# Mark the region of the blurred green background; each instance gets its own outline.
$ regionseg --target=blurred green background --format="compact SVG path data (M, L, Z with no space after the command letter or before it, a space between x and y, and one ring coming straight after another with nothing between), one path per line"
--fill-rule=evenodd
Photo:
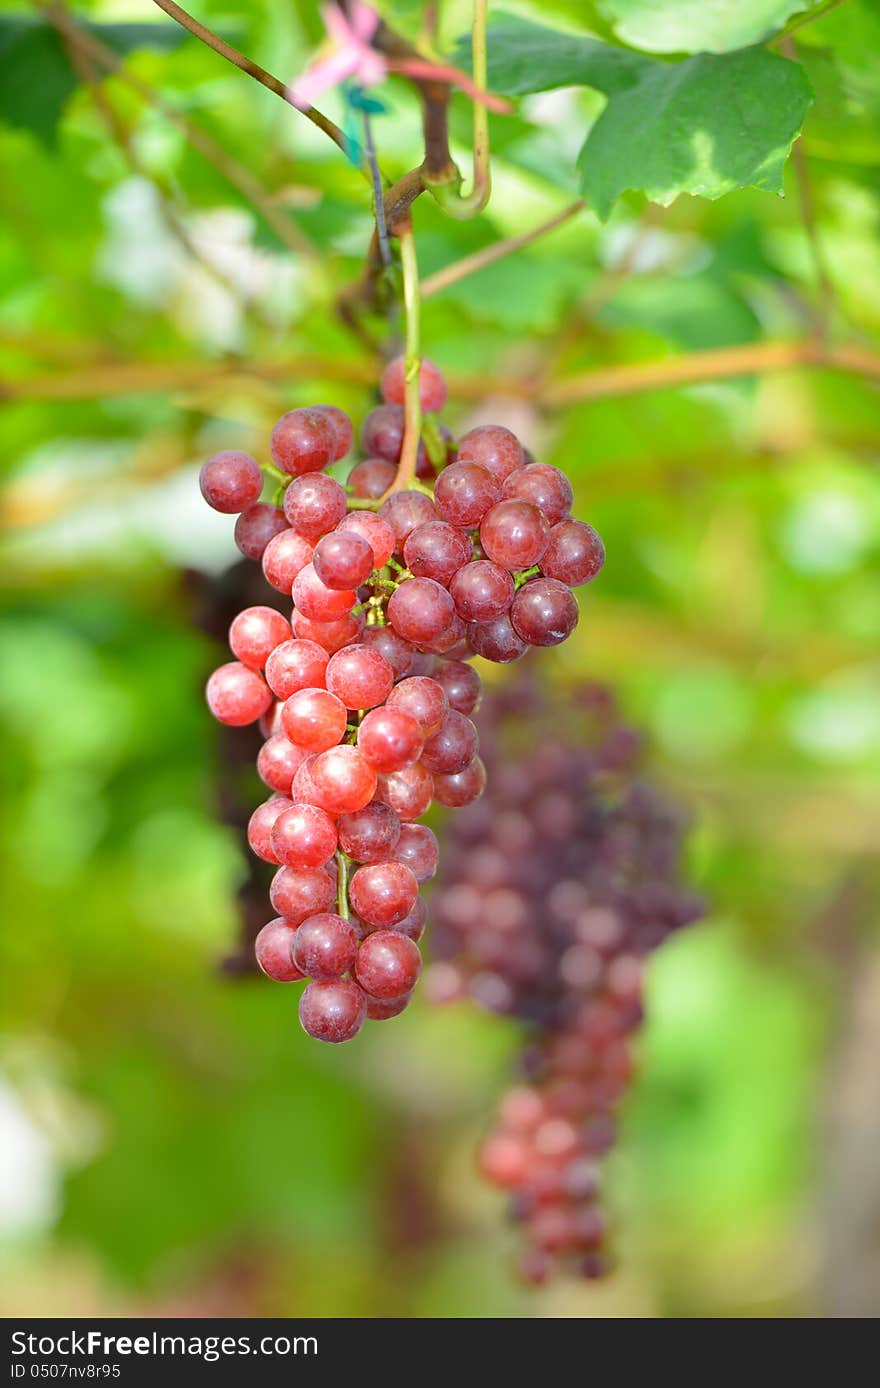
M641 1075L613 1164L620 1270L607 1284L524 1291L514 1283L501 1200L475 1177L474 1148L518 1046L515 1026L459 1008L434 1012L424 1003L340 1051L310 1042L297 1025L293 990L219 972L237 937L235 890L246 869L239 841L215 816L218 739L200 689L221 648L195 629L183 569L219 573L235 558L230 523L202 506L195 481L201 459L219 447L245 446L264 458L270 423L292 405L332 399L360 418L375 398L371 355L333 312L337 294L357 277L372 223L367 188L332 144L291 109L180 32L145 0L77 1L80 19L156 24L111 77L71 58L53 29L0 39L6 86L0 110L0 344L4 601L0 620L4 917L0 961L0 1313L385 1316L853 1316L880 1312L880 970L875 931L880 783L878 387L866 376L802 369L548 407L503 391L504 378L560 377L604 366L829 331L869 352L880 331L878 5L848 0L791 37L817 95L782 198L743 190L712 203L685 196L664 210L627 195L604 225L587 210L529 248L430 297L422 315L425 350L464 387L445 412L450 428L503 421L574 479L578 513L600 529L609 558L570 643L545 661L546 679L605 679L650 739L652 772L692 813L691 880L712 900L714 915L667 946L653 964ZM572 158L601 101L580 89L526 98L516 116L493 118L495 194L477 223L454 223L423 197L414 218L423 275L554 215L577 195ZM201 1L197 13L284 78L303 70L322 32L316 5ZM419 161L419 111L409 89L389 82L375 129L383 163L394 175ZM530 8L546 22L582 18L585 7L559 0ZM446 43L468 28L468 5L443 6ZM469 114L454 102L455 151L467 168ZM383 11L412 29L421 8L404 0ZM211 135L209 159L169 112ZM3 19L34 13L7 2Z

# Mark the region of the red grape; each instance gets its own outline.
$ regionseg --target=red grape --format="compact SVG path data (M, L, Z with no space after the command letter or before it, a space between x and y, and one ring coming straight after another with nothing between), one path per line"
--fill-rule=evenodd
M505 613L490 622L471 625L468 630L468 641L473 650L480 656L496 663L509 663L518 659L526 652L527 645L513 628L509 614Z
M330 874L323 868L293 869L285 866L280 868L273 878L270 888L270 899L272 907L292 923L298 924L309 916L328 910L335 899L335 884Z
M460 459L442 471L435 484L435 507L440 517L454 526L470 529L479 525L485 514L501 499L501 486L498 480L486 469L474 462Z
M405 427L405 416L403 406L387 403L377 407L366 416L362 426L360 438L364 452L369 456L378 456L396 464L399 460Z
M345 457L351 449L353 442L353 427L350 417L339 407L332 405L319 405L312 408L318 413L326 417L330 422L334 430L334 446L332 461L339 461Z
M579 613L577 603L569 588L559 581L547 578L537 578L529 581L517 592L510 613L511 622L517 634L531 646L547 647L559 644L569 636L577 624Z
M428 809L434 796L434 782L431 774L420 762L396 772L379 775L376 793L377 798L392 808L401 820L408 821L420 818Z
M263 483L261 470L255 459L243 452L232 450L225 450L216 454L204 463L200 471L199 484L203 499L214 509L225 514L242 513L258 503Z
M421 491L401 491L394 493L383 502L379 512L380 518L386 521L393 531L395 538L395 549L401 551L407 538L415 528L436 519L437 515L432 499Z
M481 758L477 755L463 771L451 774L438 774L434 776L434 795L439 804L452 808L457 808L470 803L483 793L486 783L486 770Z
M322 582L312 563L308 563L299 572L293 582L292 593L295 606L302 615L316 622L328 622L343 618L356 603L357 597L355 590L344 590L332 589Z
M514 595L514 582L508 570L489 560L477 560L466 564L456 573L450 586L450 591L457 613L463 621L482 623L494 620L508 610Z
M448 775L463 771L473 759L479 748L477 729L470 719L455 710L449 709L439 729L425 742L421 759L423 766L433 774L437 773Z
M412 578L404 580L392 593L387 606L388 621L400 635L416 644L430 641L440 635L450 625L455 611L452 599L446 589L430 578Z
M379 651L391 665L395 680L399 680L411 672L415 652L414 647L387 625L366 626L361 642Z
M392 809L381 803L373 802L357 812L340 815L337 825L340 847L347 856L360 863L382 861L392 857L401 833L400 821Z
M272 429L270 440L270 452L275 463L282 471L292 474L301 474L321 470L333 460L337 446L337 429L334 421L317 408L291 410L280 418Z
M292 800L285 795L277 794L257 806L250 818L247 833L248 843L254 853L264 861L274 865L278 865L278 860L271 845L271 830L280 813L292 805Z
M360 866L353 875L349 887L349 895L353 907L363 921L372 926L386 928L405 918L412 909L418 896L418 883L411 869L404 864L393 859Z
M280 592L290 597L293 583L299 573L312 558L313 546L311 542L291 529L287 528L269 540L263 552L262 561L263 572L268 583Z
M407 936L415 942L419 941L424 933L427 921L427 908L423 896L420 895L410 913L393 927L394 931Z
M410 868L419 884L423 884L431 879L436 873L439 861L439 846L436 836L429 827L419 824L407 823L402 825L400 835L394 854L395 859Z
M277 917L263 926L256 938L254 947L256 960L263 973L273 980L282 982L301 981L305 976L296 965L293 959L292 950L297 931L285 917Z
M579 586L592 580L602 568L605 558L604 546L598 534L589 524L568 518L552 527L549 542L541 561L541 570L546 577L560 581L570 587Z
M442 686L435 680L426 676L413 676L397 684L388 696L388 706L399 708L410 714L421 727L425 736L429 736L439 728L446 714L448 707L448 701Z
M333 817L312 804L295 804L289 809L283 810L276 820L271 831L272 847L280 863L296 869L320 867L330 859L336 850L338 838Z
M387 705L374 709L366 715L359 727L357 744L375 770L381 773L388 773L400 770L416 761L422 749L424 734L419 723L402 708Z
M359 639L364 628L364 617L362 613L355 614L349 613L343 617L327 622L315 622L294 609L291 618L291 626L295 637L317 644L326 654L334 652Z
M541 510L551 526L564 519L569 513L573 499L573 491L570 481L560 469L547 464L531 463L510 473L503 484L503 498L530 502Z
M293 960L302 974L316 980L327 980L340 977L353 967L358 951L358 942L354 927L349 921L332 912L325 912L308 918L298 927L293 945Z
M316 472L294 478L286 488L283 505L284 515L297 533L313 541L333 530L344 517L347 510L347 501L345 491L335 479L323 473Z
M261 715L267 711L272 702L272 693L260 675L238 662L229 662L216 669L209 678L206 688L206 698L211 713L220 722L230 726L243 726L257 721Z
M346 707L353 710L371 709L384 702L393 687L394 675L392 667L380 651L370 645L356 644L348 646L331 657L327 667L326 678L327 688L333 691Z
M354 467L348 477L348 484L355 497L365 499L377 499L385 494L393 483L397 474L397 465L383 458L367 458Z
M350 531L337 531L322 537L317 543L312 560L316 573L326 586L333 589L355 590L368 579L373 570L373 548L363 536Z
M487 513L480 526L480 542L487 556L492 560L510 570L523 570L539 562L549 543L550 527L542 512L528 501L509 500L500 502Z
M264 742L258 754L256 763L258 775L270 788L289 797L294 775L305 755L301 747L296 746L283 734L275 734Z
M239 515L235 523L234 538L236 545L245 556L256 562L261 562L266 546L274 536L288 529L287 521L282 510L265 503L258 503Z
M329 657L327 651L314 641L303 639L286 640L274 649L266 664L266 680L277 699L284 701L292 694L302 689L320 687L325 684L325 674Z
M434 520L418 526L410 532L404 544L403 554L406 565L415 576L430 578L447 587L458 570L468 563L472 556L472 546L468 538L458 529L444 521Z
M290 625L276 609L264 606L253 606L245 609L235 617L229 629L229 644L234 655L245 665L254 670L263 670L272 651L290 638Z
M340 743L345 734L347 723L347 709L345 704L329 690L321 688L304 688L292 694L285 702L282 709L282 724L287 738L298 747L313 753L322 752Z
M331 814L351 813L363 808L373 797L377 784L376 774L359 748L343 744L320 753L308 767L316 798L315 802Z
M301 1024L306 1033L315 1039L330 1043L343 1043L353 1038L362 1028L366 1015L366 998L361 988L350 979L336 979L325 981L312 981L304 990L299 1003L299 1016Z
M426 412L436 412L442 409L446 401L446 384L438 367L427 358L423 358L420 363L419 376L419 392L422 410ZM380 389L385 401L392 404L403 406L405 399L406 376L404 357L399 356L388 363L381 377Z
M470 666L462 661L450 660L441 662L433 678L444 689L450 707L466 715L473 713L479 706L482 686L479 674Z
M522 447L515 435L505 427L488 425L474 428L464 435L459 442L458 455L459 460L468 460L476 463L487 470L502 484L516 468L523 466L525 459Z
M385 999L374 998L367 995L366 999L367 1005L367 1018L371 1020L386 1020L400 1015L409 1005L414 994L410 991L397 997Z
M373 550L374 568L379 569L383 568L394 553L396 541L392 527L380 516L368 511L355 511L349 513L338 527L339 531L353 531L367 539Z
M370 934L360 945L355 966L355 975L364 990L372 997L382 999L394 998L411 991L417 981L421 968L421 956L417 945L406 936L392 930L380 930Z

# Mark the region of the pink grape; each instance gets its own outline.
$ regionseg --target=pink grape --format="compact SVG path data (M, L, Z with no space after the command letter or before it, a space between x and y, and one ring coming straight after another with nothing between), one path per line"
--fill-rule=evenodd
M354 928L349 921L332 912L325 912L308 918L298 927L293 944L293 959L296 966L304 975L317 980L327 980L340 977L353 967L358 951L358 941Z
M334 820L329 814L314 805L304 804L294 804L291 808L283 811L276 820L271 832L272 847L280 863L296 869L320 867L330 859L336 850L338 838Z
M354 496L363 499L377 499L385 494L393 483L397 474L397 465L383 458L368 458L355 465L348 477L348 484Z
M286 488L283 505L284 514L292 528L299 534L312 541L332 531L345 516L347 509L347 498L344 490L335 479L321 472L316 472L294 478Z
M278 420L272 430L270 438L270 451L274 462L282 471L292 474L301 474L321 470L333 460L338 443L336 426L333 420L320 410L312 408L290 410Z
M489 622L474 624L468 628L468 642L476 654L496 663L509 663L523 657L528 645L513 628L508 612Z
M276 535L288 529L287 521L282 510L266 503L258 503L241 513L237 518L234 529L234 539L238 548L245 557L259 563L270 540Z
M319 405L312 408L318 413L327 418L333 427L335 439L332 461L340 461L350 452L353 442L353 428L351 420L345 411L335 405Z
M434 795L434 780L430 772L419 762L398 771L379 775L376 792L377 798L394 810L401 820L410 821L421 818L429 808Z
M264 576L270 585L287 596L290 596L294 580L300 572L311 561L313 550L311 542L288 527L268 541L262 556L262 565Z
M400 770L416 761L421 751L424 737L421 727L415 719L401 708L386 705L374 709L366 715L359 727L357 744L377 772L388 773Z
M480 540L484 551L489 559L510 570L522 570L537 564L547 548L550 536L550 527L542 512L528 501L508 500L500 502L487 513L480 526Z
M376 773L359 749L344 743L319 754L308 768L315 794L315 802L329 813L335 815L354 812L363 808L372 799L377 787Z
M353 1038L361 1029L364 1023L367 1005L364 991L350 979L309 982L299 1001L299 1019L305 1032L315 1039L334 1044L343 1043Z
M352 906L362 920L373 927L386 928L405 918L413 908L418 897L418 882L412 870L401 862L391 859L359 867L352 876L349 886L349 894Z
M347 856L360 863L380 861L393 857L401 832L401 824L395 812L384 804L373 802L357 812L340 815L337 825L340 847Z
M210 711L219 722L237 727L256 722L272 703L272 693L260 675L238 662L229 662L216 669L209 678L206 688L206 698Z
M471 666L461 661L442 661L433 677L446 693L449 707L469 716L479 707L482 685L479 675Z
M395 464L399 461L405 426L404 409L399 405L385 403L375 408L364 418L360 438L362 447L366 455L380 457Z
M423 766L433 774L452 774L463 771L473 759L479 748L477 729L470 719L455 710L449 709L439 729L425 742L421 759Z
M332 877L323 867L296 869L285 866L278 869L270 886L270 900L274 909L294 924L298 924L309 916L328 910L335 899L335 884Z
M413 996L412 990L397 997L386 999L380 999L366 996L367 1010L367 1019L372 1020L388 1020L401 1014L409 1005Z
M605 554L603 543L593 527L583 522L569 519L562 521L551 529L549 542L541 561L541 570L546 577L560 581L570 587L579 586L593 580L604 564Z
M419 824L407 823L401 826L401 831L394 855L395 859L409 867L420 886L433 878L436 873L439 862L439 846L436 836L429 827Z
M282 723L286 737L298 747L312 753L322 752L340 743L345 734L347 722L347 706L329 690L321 688L304 688L292 694L285 702L282 709Z
M395 535L395 549L401 551L407 538L415 528L437 518L437 513L430 497L420 491L402 491L394 493L385 500L379 510L379 517L387 522Z
M290 638L290 625L276 609L264 606L253 606L245 609L236 616L229 629L229 642L233 655L251 670L262 670L273 650Z
M326 670L329 658L328 652L320 645L314 641L296 638L283 642L273 650L266 663L266 681L277 699L283 701L299 690L324 686Z
M326 678L327 688L337 695L347 709L357 710L370 709L384 702L391 690L394 682L394 672L390 662L372 645L356 644L347 647L332 656L327 667Z
M353 531L337 531L322 537L317 543L312 561L316 572L323 583L329 588L355 590L368 579L373 569L373 550L368 541Z
M419 393L422 411L432 413L441 410L446 402L447 395L445 381L438 367L427 358L423 358L420 363L419 378ZM400 406L404 405L406 384L404 357L399 356L388 363L381 377L380 389L385 401Z
M345 617L356 603L357 597L355 590L338 590L327 587L320 578L312 563L308 563L299 572L293 582L292 589L293 600L297 610L309 619L319 622L333 621Z
M400 708L412 716L420 726L425 736L430 736L439 728L448 710L448 701L443 687L435 680L427 676L413 676L397 684L388 697L388 707Z
M494 620L508 610L514 595L514 582L507 569L489 560L476 560L465 565L456 573L450 586L450 592L457 612L462 621L480 623Z
M454 615L453 601L446 589L430 578L414 578L403 580L391 594L387 607L387 619L401 637L416 644L429 641L440 635L450 624Z
M573 491L570 481L560 469L547 464L532 463L515 470L508 475L503 486L503 498L527 501L539 508L551 526L561 521L569 514L573 499Z
M412 991L421 970L421 956L417 946L412 940L396 931L380 930L369 935L360 945L355 966L355 975L362 988L373 998L390 999Z
M424 898L420 895L410 913L393 927L394 931L407 936L416 943L423 937L427 922L427 909Z
M525 459L522 447L515 435L508 429L502 426L487 425L474 428L464 435L459 442L458 457L460 461L469 460L488 470L502 485L514 469L523 466Z
M275 734L264 742L257 756L256 769L262 781L272 789L286 796L290 794L293 777L305 755L303 749L295 745L283 734Z
M415 649L410 643L400 636L388 625L366 626L361 642L379 651L391 665L395 681L399 680L409 674L412 668Z
M380 516L368 511L355 511L349 513L338 527L339 531L353 531L363 536L370 544L373 550L374 568L379 569L384 567L394 552L396 543L395 534L389 523Z
M454 526L469 529L478 526L488 511L501 499L501 483L485 468L472 461L463 460L459 456L459 460L445 468L438 477L435 487L435 501L436 511L442 519Z
M293 801L283 794L276 794L266 801L258 805L250 817L247 832L248 843L254 854L264 861L278 866L278 859L271 845L271 830L280 813L292 805Z
M205 462L200 471L199 484L203 498L213 509L226 514L240 513L246 511L258 502L262 489L263 482L261 470L256 460L246 453L234 450L225 450L216 454Z
M274 981L293 982L302 980L305 976L296 965L293 959L292 950L297 931L284 917L277 917L263 926L256 938L254 946L256 961L263 973Z
M364 617L362 613L356 614L349 613L342 617L329 622L317 622L305 617L294 609L291 618L291 626L295 637L317 644L327 656L359 639L364 629Z
M420 525L410 532L404 544L403 554L406 565L415 576L431 578L447 588L457 572L472 559L472 546L468 538L458 529L444 521L434 520Z
M476 756L467 768L457 773L449 774L439 774L434 776L434 795L439 803L450 808L458 808L470 803L482 794L486 785L486 769L480 757Z
M577 603L569 588L559 581L547 578L535 578L526 583L517 593L510 611L511 622L518 635L531 646L547 647L559 644L569 636L577 624L579 613Z

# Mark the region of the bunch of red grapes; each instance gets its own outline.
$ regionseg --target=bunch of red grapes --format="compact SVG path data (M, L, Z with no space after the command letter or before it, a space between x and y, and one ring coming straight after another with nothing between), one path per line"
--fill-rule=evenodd
M518 676L507 689L489 697L478 720L490 786L484 799L454 819L445 844L443 870L431 899L434 962L428 976L428 993L440 1002L468 995L486 1008L521 1020L529 1026L520 1077L504 1097L479 1156L485 1178L509 1193L511 1214L525 1232L521 1271L529 1283L545 1282L559 1266L593 1279L607 1271L606 1217L599 1200L601 1160L616 1141L615 1111L633 1079L633 1039L643 1020L643 983L646 958L673 932L702 915L702 903L681 886L679 871L682 825L673 808L635 776L640 746L636 733L618 721L609 693L591 685L568 695L564 704L541 695L536 685Z
M434 420L424 430L414 485L395 490L405 430L403 361L389 364L381 382L385 401L364 420L360 441L367 456L353 467L346 486L325 470L348 456L354 440L350 419L334 406L294 409L277 421L269 441L274 475L287 477L271 504L261 501L264 474L256 460L242 452L220 452L203 465L199 484L207 503L219 511L238 514L234 535L242 553L261 564L267 583L294 602L289 620L273 606L249 606L232 621L228 638L234 660L214 671L207 684L207 703L218 721L236 727L259 721L264 737L256 768L272 794L251 816L247 838L254 853L278 868L269 893L276 916L260 931L256 959L267 976L283 982L311 979L300 998L299 1017L309 1035L329 1043L350 1040L368 1019L387 1019L405 1010L419 974L426 910L418 889L436 873L439 849L432 830L417 823L434 800L451 807L465 806L482 794L487 777L471 715L480 699L481 679L467 662L475 653L500 663L515 660L531 646L554 646L571 634L579 615L571 587L594 578L605 556L594 529L570 517L572 487L560 470L531 460L511 431L499 426L472 429L454 451ZM422 409L434 413L445 401L445 386L438 370L425 361L419 379Z

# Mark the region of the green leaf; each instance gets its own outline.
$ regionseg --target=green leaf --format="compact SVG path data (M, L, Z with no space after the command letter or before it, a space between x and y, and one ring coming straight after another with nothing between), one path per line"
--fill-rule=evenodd
M488 83L492 90L511 95L523 95L570 85L586 85L606 93L620 89L635 82L646 60L642 55L610 45L600 40L549 28L512 15L502 15L490 25L488 33ZM456 61L467 68L470 64L470 38L462 38L456 54Z
M606 218L619 194L633 189L666 207L682 192L715 199L738 188L753 187L781 193L784 164L812 100L811 88L801 67L757 47L719 56L699 55L675 64L645 59L640 79L628 88L612 94L609 103L589 134L578 160L582 187L600 217Z
M668 275L637 277L626 283L600 313L600 321L614 327L639 327L657 334L684 350L697 350L744 343L755 339L759 334L758 318L741 295L710 273L703 272L675 278Z
M78 79L71 62L66 45L56 29L43 21L4 16L0 21L0 119L13 126L29 130L47 145L54 144L58 126L64 107L78 85ZM177 47L187 35L178 26L161 24L103 24L83 23L82 27L122 56L138 48L149 46L167 50Z
M781 29L792 15L810 8L810 0L678 0L671 5L668 0L599 0L599 8L612 25L619 40L637 48L658 53L727 52L751 45L764 39Z

